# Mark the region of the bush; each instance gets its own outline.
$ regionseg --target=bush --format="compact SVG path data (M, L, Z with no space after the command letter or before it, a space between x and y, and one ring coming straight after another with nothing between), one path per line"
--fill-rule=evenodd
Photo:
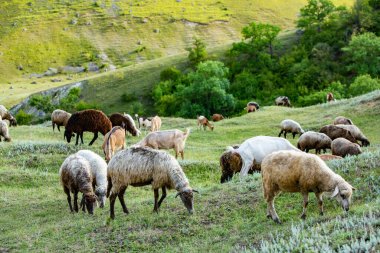
M92 103L88 103L82 100L80 101L79 102L75 104L75 109L76 111L80 111L88 109L100 109L100 106L96 104Z
M178 80L181 76L181 72L175 67L171 67L164 70L160 73L160 81L166 81L170 80L174 81Z
M121 96L122 103L123 102L127 103L130 102L137 100L137 96L135 94L131 94L123 93Z
M380 83L379 79L377 79L371 78L371 76L367 74L368 75L362 75L356 78L349 88L349 94L353 96L356 96L373 91L373 90L380 89Z
M29 105L32 106L36 107L39 110L41 110L47 113L52 112L54 108L49 97L40 95L35 95L31 97L29 101Z
M15 115L18 124L21 125L29 125L31 123L32 119L33 116L24 112L25 111L21 110L16 114L16 117Z

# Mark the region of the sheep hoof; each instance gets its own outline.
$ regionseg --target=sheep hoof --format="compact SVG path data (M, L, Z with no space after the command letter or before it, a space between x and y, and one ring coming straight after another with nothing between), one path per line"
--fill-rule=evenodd
M324 214L324 212L320 212L320 216L323 216Z
M267 219L268 219L272 218L270 214L268 214L266 215Z
M279 224L283 224L282 223L279 218L274 218L276 219L273 219L275 223Z
M299 217L304 220L306 219L306 214L303 214Z

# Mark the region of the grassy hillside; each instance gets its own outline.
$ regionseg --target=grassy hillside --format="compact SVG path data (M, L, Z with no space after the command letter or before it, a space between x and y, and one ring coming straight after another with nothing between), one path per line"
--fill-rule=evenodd
M198 252L285 251L312 252L332 250L353 251L357 247L375 252L380 250L378 229L379 223L380 141L378 127L380 123L380 90L357 98L303 108L263 107L257 112L215 123L215 131L205 131L196 130L196 121L177 118L163 118L163 129L193 127L186 145L184 161L180 161L193 187L201 191L194 199L196 214L189 216L180 201L174 197L176 191L170 191L158 214L153 214L153 193L149 187L129 187L126 194L126 202L131 213L127 216L122 213L119 202L116 206L116 220L109 222L108 217L109 203L104 210L97 209L92 217L82 213L70 214L65 195L59 183L58 170L65 157L81 148L87 148L92 135L85 134L85 145L78 147L63 142L62 133L53 133L50 125L11 127L12 143L0 143L0 208L2 212L0 219L0 251L31 252L95 251L162 252ZM276 200L276 209L284 224L279 226L265 217L266 204L263 199L260 174L252 175L241 181L237 176L231 182L221 185L218 159L226 146L237 143L256 135L278 135L278 123L285 118L297 120L305 130L315 130L331 122L338 114L350 117L371 142L371 146L363 149L365 154L337 161L329 162L329 166L357 188L354 193L352 206L349 213L344 214L336 201L325 197L325 216L319 217L315 197L311 195L306 222L300 220L302 198L300 194L281 194ZM97 140L91 149L101 154L101 141ZM128 146L138 141L141 137L127 137ZM297 138L289 140L295 145Z

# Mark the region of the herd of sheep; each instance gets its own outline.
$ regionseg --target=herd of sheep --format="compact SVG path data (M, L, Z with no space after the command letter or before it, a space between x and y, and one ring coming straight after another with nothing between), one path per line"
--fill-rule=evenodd
M68 142L76 135L76 146L80 138L83 145L83 132L92 132L94 136L89 145L93 144L98 137L99 131L104 137L102 148L105 159L90 150L81 150L65 159L59 170L60 179L71 211L78 212L79 208L92 214L97 203L103 208L107 197L110 201L110 218L115 218L114 208L116 196L119 200L124 213L129 213L123 196L129 185L136 186L151 185L154 192L154 209L156 213L166 196L166 190L174 188L189 212L193 213L193 194L196 190L192 189L186 176L177 160L179 154L183 160L186 141L190 133L189 128L184 132L176 129L160 131L162 121L158 116L148 119L136 117L140 129L150 129L150 133L137 143L126 149L125 140L127 130L132 136L139 136L141 132L130 115L117 113L107 117L102 111L89 109L71 114L61 110L55 110L51 116L53 130L57 127L60 132L60 125L65 127L64 137ZM361 153L361 146L367 146L371 143L351 120L343 117L337 117L331 125L323 126L319 132L304 131L298 122L288 119L281 121L279 137L266 136L258 136L248 139L241 144L227 149L220 157L221 175L221 183L229 181L236 172L242 177L254 171L261 171L264 196L267 203L267 216L276 222L281 223L274 207L274 199L279 192L301 192L304 200L301 218L305 218L309 192L314 192L317 197L321 215L323 212L322 194L327 191L340 202L344 210L348 211L351 196L354 188L340 176L332 171L323 160L340 159L348 155L356 155ZM16 125L15 119L8 112L5 107L0 106L0 118L9 120L9 125ZM5 121L0 121L0 135L10 142L8 127ZM197 123L199 127L214 129L205 116L198 116ZM294 137L299 134L297 148L285 139L288 132ZM316 154L320 154L322 150L331 149L333 155L321 155L307 154L310 149L315 149ZM163 151L156 149L174 149L175 157ZM258 104L248 103L251 112L259 108ZM216 121L223 120L223 116L215 113L212 118ZM78 193L83 194L78 208ZM71 192L74 198L74 208L71 199ZM286 97L281 100L290 103ZM158 197L160 188L162 197Z

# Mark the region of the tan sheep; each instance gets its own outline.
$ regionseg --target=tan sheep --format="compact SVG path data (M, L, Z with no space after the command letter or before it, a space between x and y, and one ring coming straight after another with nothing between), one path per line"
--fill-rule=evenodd
M351 132L347 130L337 126L333 125L326 125L321 128L319 132L322 133L326 134L328 136L333 140L340 137L345 138L350 141L356 143L356 139L354 137L351 133Z
M306 210L308 203L308 192L314 192L318 200L318 205L320 210L320 214L323 215L323 203L322 198L323 192L332 192L331 197L335 197L341 205L344 210L348 212L352 191L355 189L339 175L335 173L316 155L293 151L277 151L265 157L262 163L261 169L262 173L264 196L267 202L267 217L273 219L276 223L281 223L274 206L274 199L279 192L300 192L303 196L303 211L301 215L302 220L306 218Z
M51 118L53 130L54 132L55 126L56 124L57 126L58 131L60 131L60 126L62 126L66 127L68 121L71 116L71 114L63 110L57 109L53 111L51 115Z
M152 132L159 131L161 127L162 122L160 117L158 116L156 116L152 118L151 123L151 130Z
M10 142L11 140L11 136L10 138L8 126L5 121L0 121L0 143L1 141L1 136L3 136L3 137L6 142Z
M362 146L369 146L370 144L369 140L367 138L361 131L357 126L353 125L344 125L340 124L342 125L338 125L336 126L347 130L352 134L356 141L361 141Z
M102 147L103 151L105 155L105 160L108 162L115 153L117 151L125 148L125 131L122 127L118 126L116 126L111 129L111 131L107 133L104 137L104 141Z
M201 115L202 116L198 116L197 121L197 125L199 128L200 130L203 126L203 130L206 130L206 127L210 127L209 128L212 132L214 128L214 126L210 124L207 118Z
M300 137L297 144L297 148L308 153L310 149L314 149L316 150L316 154L320 154L321 148L325 153L327 149L331 149L331 144L332 140L325 134L312 131L308 131L303 134Z
M360 146L360 145L351 142L344 138L338 138L334 140L333 140L331 145L332 153L333 155L337 155L343 157L347 156L348 155L357 155L362 153Z
M288 132L292 133L294 139L296 134L298 134L301 136L304 132L299 123L293 120L289 119L284 119L280 124L281 131L280 132L278 136L279 138L283 132L284 133L284 137L286 140L286 135Z
M353 125L353 122L348 118L341 116L339 116L335 118L333 122L333 125L341 125L339 124L348 125Z

